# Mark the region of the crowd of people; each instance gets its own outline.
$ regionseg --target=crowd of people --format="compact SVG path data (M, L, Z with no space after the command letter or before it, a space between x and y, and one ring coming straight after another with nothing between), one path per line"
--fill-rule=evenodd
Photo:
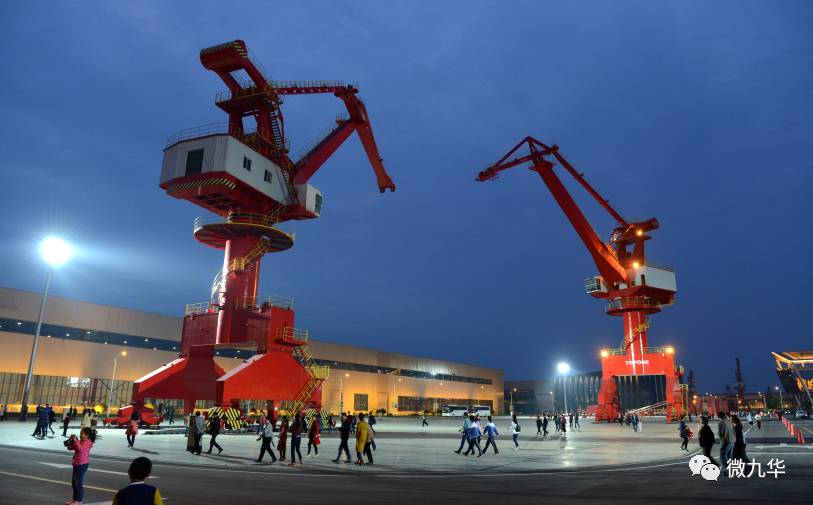
M337 463L341 462L342 452L346 457L344 463L367 464L374 464L373 453L376 449L375 436L376 417L371 412L368 417L365 413L354 414L342 413L337 424L331 414L324 420L316 414L309 420L298 412L291 420L284 414L278 424L263 411L259 411L256 428L257 441L261 442L259 454L255 462L262 463L267 453L272 463L289 461L288 466L303 465L301 446L303 435L307 437L307 448L306 457L318 457L321 443L321 432L326 428L330 433L336 428L339 432L339 445L337 457L332 462ZM204 434L210 434L208 454L212 453L213 448L218 449L218 456L224 449L215 441L225 426L225 421L220 418L205 419L199 410L190 414L185 422L187 426L187 451L195 455L202 455L202 438ZM351 436L355 436L355 462L351 457L349 442Z
M286 462L291 466L304 464L301 446L303 436L307 437L307 457L318 457L323 429L330 433L335 429L339 432L337 454L333 463L374 464L376 421L373 413L341 413L337 421L331 414L325 418L315 415L308 419L299 412L291 419L283 415L278 421L261 410L256 420L257 441L261 443L256 463L263 463L267 454L271 463ZM745 436L747 432L739 415L719 412L715 434L708 416L700 416L698 428L698 442L705 456L724 469L734 460L747 461ZM74 452L72 481L73 495L71 505L81 504L83 499L83 480L89 464L90 451L98 437L96 412L86 407L82 412L79 434L68 437L67 432L71 421L80 414L74 406L64 409L62 416L62 435L66 438L65 447ZM499 454L497 439L501 433L490 414L484 419L474 413L466 413L463 417L457 454L484 456L491 447L494 455ZM217 448L218 455L225 450L216 440L223 429L228 427L223 418L215 416L206 419L199 410L185 417L187 449L191 454L201 455L203 451L203 434L209 434L207 455ZM112 503L142 503L133 501L132 496L153 497L155 503L162 503L157 489L143 484L151 469L151 462L146 458L135 458L128 474L134 487L129 486L119 492L120 500ZM568 429L580 430L580 413L548 412L536 415L536 439L550 436L549 425L564 438ZM55 436L53 425L57 416L50 404L35 408L36 426L32 436L41 439ZM680 419L677 427L682 450L689 452L689 440L694 437L691 414ZM124 429L128 447L133 449L141 421L138 410L134 410ZM522 427L515 413L505 427L511 434L514 450L519 450ZM635 432L641 431L641 419L636 412L622 413L617 420L620 426L632 427ZM747 412L743 417L749 425L761 431L763 414ZM719 441L719 463L712 454L714 446ZM0 410L3 420L8 416L5 404ZM174 409L167 408L165 419L172 418ZM422 427L429 426L425 414L422 419ZM350 446L351 436L354 440L353 451Z
M714 464L725 470L733 459L748 461L745 438L747 432L744 428L741 418L737 415L724 412L718 412L717 434L720 444L719 452L720 462L718 463L712 455L712 449L716 442L715 434L709 424L709 418L701 415L698 442L704 453ZM681 447L685 448L688 443L688 439L692 436L691 431L688 427L689 418L684 416L679 425L680 435L683 440ZM761 424L762 418L761 414L753 415L749 413L746 420L752 425L756 420L757 428L761 430Z

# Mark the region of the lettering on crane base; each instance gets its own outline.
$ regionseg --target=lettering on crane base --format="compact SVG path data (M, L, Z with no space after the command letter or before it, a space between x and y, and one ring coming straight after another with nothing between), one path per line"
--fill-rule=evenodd
M633 365L647 365L649 364L649 360L628 360L624 362L626 363L624 364Z

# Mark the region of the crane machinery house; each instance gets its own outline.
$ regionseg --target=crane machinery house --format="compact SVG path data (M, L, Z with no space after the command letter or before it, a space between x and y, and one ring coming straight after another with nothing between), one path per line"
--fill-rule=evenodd
M291 199L290 190L281 167L248 145L229 134L227 124L185 130L171 137L164 152L160 183L161 187L172 193L192 189L196 193L192 198L201 206L217 213L240 204L241 195L254 195L258 200L265 196L282 207L293 201L299 202L299 219L319 217L323 198L322 193L310 184L294 184L295 197Z

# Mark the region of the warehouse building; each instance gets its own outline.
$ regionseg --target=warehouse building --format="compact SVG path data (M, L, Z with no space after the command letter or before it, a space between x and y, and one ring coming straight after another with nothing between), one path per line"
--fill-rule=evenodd
M38 348L29 404L48 403L55 405L95 405L107 403L108 393L112 395L111 405L126 405L131 397L133 381L177 358L183 321L179 318L49 296ZM488 405L500 413L503 409L503 370L313 340L308 344L316 362L331 367L330 376L322 386L324 407L333 412L339 412L339 407L357 412L383 409L388 413L404 415L427 411L440 413L445 405ZM12 412L19 410L41 299L41 294L0 287L0 403L8 403ZM215 359L227 373L252 354L246 350L221 349ZM264 406L260 400L245 399L244 407ZM154 402L175 403L175 399L153 399ZM211 406L201 401L199 407Z

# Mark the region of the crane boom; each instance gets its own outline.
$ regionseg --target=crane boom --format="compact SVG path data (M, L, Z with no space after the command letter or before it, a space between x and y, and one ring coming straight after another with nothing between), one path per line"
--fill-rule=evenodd
M588 182L559 154L557 146L548 146L528 135L492 166L480 172L476 180L480 182L497 178L499 173L510 168L528 163L532 164L531 170L536 171L542 179L588 250L600 274L608 284L628 284L628 275L624 266L620 263L614 250L601 240L553 170L554 164L544 156L553 156L602 206L624 229L630 226ZM528 146L529 154L512 158L524 145Z

